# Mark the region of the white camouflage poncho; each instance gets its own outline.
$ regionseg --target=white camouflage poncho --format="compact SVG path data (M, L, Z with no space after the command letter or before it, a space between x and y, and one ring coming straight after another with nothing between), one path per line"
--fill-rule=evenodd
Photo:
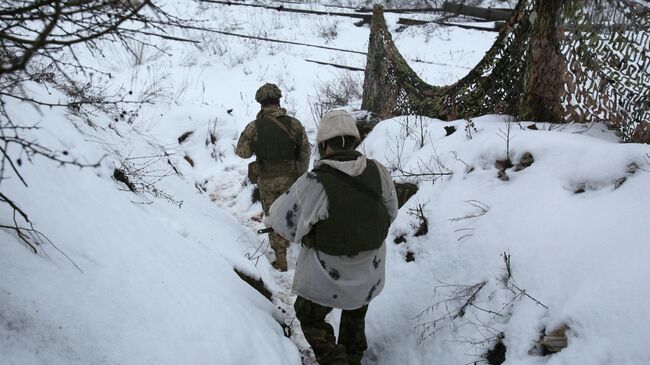
M379 249L362 252L352 257L346 256L331 256L312 248L303 246L297 260L292 292L320 305L350 310L358 308L366 304L383 290L385 278L386 247L384 242ZM288 191L277 199L270 208L270 214L267 224L291 242L300 242L316 222L329 217L326 191L313 172L308 172L300 177ZM375 161L382 180L382 194L391 222L395 219L398 210L397 197L391 176L384 166ZM366 158L361 156L355 160L349 161L319 160L315 166L327 164L352 176L359 176L366 168Z

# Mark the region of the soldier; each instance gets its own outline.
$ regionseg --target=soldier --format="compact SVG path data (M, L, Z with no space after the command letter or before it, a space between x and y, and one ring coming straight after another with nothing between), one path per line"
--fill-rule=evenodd
M390 223L396 218L398 208L396 192L389 172L379 162L366 158L355 149L359 141L359 133L354 119L344 111L336 110L327 113L322 117L317 134L318 149L324 154L312 171L302 175L288 191L273 203L266 223L285 238L293 242L302 242L303 246L298 257L292 290L297 296L294 306L304 334L321 365L336 365L359 364L367 347L365 332L365 317L369 302L381 292L384 286L386 253L385 241ZM343 308L337 344L332 326L325 322L325 317L333 308Z
M239 157L248 158L255 154L257 160L249 165L249 177L253 183L257 183L264 214L268 216L270 207L274 200L288 189L295 181L301 175L307 170L309 164L310 146L305 130L298 120L287 115L286 110L280 107L281 90L274 84L267 83L259 88L256 93L255 98L261 105L261 109L258 113L255 120L249 123L240 136L235 152ZM287 270L286 252L289 242L276 233L269 233L270 245L275 253L274 267L282 272Z

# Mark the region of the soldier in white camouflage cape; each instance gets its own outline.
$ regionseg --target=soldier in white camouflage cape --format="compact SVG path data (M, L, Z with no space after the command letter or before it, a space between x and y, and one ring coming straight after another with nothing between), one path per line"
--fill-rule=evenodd
M365 331L365 317L369 302L381 292L384 286L386 254L385 239L391 222L395 219L398 209L397 197L392 179L386 168L377 161L365 157L354 149L359 142L359 133L353 118L346 111L336 110L326 113L321 119L317 135L322 158L316 162L313 170L301 176L291 188L274 202L270 210L270 217L264 222L286 239L304 244L297 260L292 291L298 295L294 306L304 334L321 365L359 365L367 346ZM332 326L324 320L333 307L343 309L341 318L337 343Z

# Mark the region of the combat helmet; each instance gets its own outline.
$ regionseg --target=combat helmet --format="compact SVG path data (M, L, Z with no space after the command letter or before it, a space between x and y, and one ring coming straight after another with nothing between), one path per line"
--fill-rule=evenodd
M332 110L323 115L320 121L316 138L318 144L334 137L343 136L349 136L353 137L358 141L360 141L360 135L356 125L356 121L346 110Z
M262 103L268 100L279 100L282 96L281 91L277 85L269 83L266 83L258 89L255 95L255 99L258 103Z

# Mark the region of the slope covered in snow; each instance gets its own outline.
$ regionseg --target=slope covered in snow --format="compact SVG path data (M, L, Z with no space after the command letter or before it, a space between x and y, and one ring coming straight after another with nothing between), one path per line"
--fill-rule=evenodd
M103 160L99 168L65 168L41 159L21 166L21 173L30 186L26 188L15 178L3 182L3 192L17 201L38 230L48 237L36 256L8 231L0 231L2 239L0 299L0 351L3 364L71 364L216 363L297 363L298 355L294 345L283 335L276 308L238 278L233 268L259 276L256 268L245 257L245 246L237 243L253 238L228 214L214 205L180 177L169 177L158 184L160 190L173 194L173 202L130 192L126 186L111 179L118 162L113 154L102 159L102 154L114 148L131 153L135 163L141 157L160 153L150 139L122 130L124 137L119 138L112 133L94 133L93 138L101 138L102 144L79 133L60 113L48 112L46 117L19 105L15 118L21 121L40 120L42 129L37 135L39 142L63 145L70 154L92 161ZM153 176L165 173L165 161L145 159L149 164L141 172ZM4 208L3 217L9 216L9 210ZM241 331L253 327L256 331Z
M41 143L94 167L63 166L38 158L19 167L29 187L14 176L1 182L2 193L13 198L46 237L35 256L11 231L0 231L0 362L12 364L180 364L291 364L314 363L291 308L294 297L289 292L293 272L276 273L268 263L272 257L265 238L254 235L262 208L252 200L253 187L246 182L246 162L232 154L238 135L258 111L254 91L265 82L277 83L284 93L283 106L304 123L313 142L317 110L330 106L326 91L335 89L354 110L362 74L308 61L313 60L363 68L366 58L360 54L190 30L175 34L200 41L196 44L160 42L161 49L144 48L134 54L107 43L105 58L94 58L80 50L80 56L113 76L95 82L124 94L151 94L153 103L79 118L72 109L42 108L14 100L6 106L15 120L24 125L39 123L41 129L26 132ZM650 151L647 146L618 144L612 134L596 125L532 131L513 123L509 156L516 165L525 151L532 154L536 162L521 171L506 170L509 182L498 180L495 162L506 157L503 134L508 125L498 116L476 118L468 139L465 120L448 123L424 118L397 118L381 122L360 148L393 169L396 180L416 183L420 190L402 209L390 232L386 289L369 307L367 364L463 364L476 361L504 332L508 364L646 364L650 359L642 344L650 324L647 289L648 234L643 225L647 215ZM365 52L369 28L354 26L349 18L312 16L225 5L166 2L166 9L199 20L210 29ZM463 76L482 56L496 34L451 28L411 27L397 32L397 14L386 15L396 42L414 67L428 82L445 85ZM569 324L569 348L548 358L528 354L543 327L552 327ZM274 295L272 304L238 278L234 268L263 280ZM52 103L69 98L55 89L29 83L29 94ZM445 320L445 314L480 286L473 305L454 321ZM115 178L116 169L127 173L137 193ZM3 204L0 224L12 223L11 210ZM509 257L513 282L503 279L506 268L503 253ZM289 268L293 267L299 246L291 245ZM426 217L428 233L414 237L422 222ZM293 329L291 339L285 337L279 321ZM440 318L434 336L426 322ZM452 124L458 130L446 138L444 127ZM436 302L458 298L431 308ZM336 310L329 320L338 322ZM303 7L327 9L313 4Z
M404 180L418 183L419 191L401 210L389 237L403 236L404 242L391 244L388 285L369 313L370 332L375 336L373 350L380 364L408 363L425 364L434 359L443 363L469 363L477 360L504 335L507 364L645 364L650 358L645 342L650 324L649 299L646 295L650 236L645 225L650 199L647 194L650 183L650 147L646 145L620 144L602 139L601 126L570 126L554 130L529 130L530 123L511 124L509 157L516 165L527 151L535 158L533 164L519 171L514 167L506 170L509 181L499 179L495 162L506 158L507 117L486 116L473 120L471 139L465 131L467 121L445 122L423 118L399 118L383 121L371 134L363 146L369 155L382 161ZM549 332L563 324L568 325L568 348L548 358L529 354L544 328ZM421 236L413 234L421 224L421 215L428 221L428 234ZM458 131L447 137L444 127L455 126ZM442 176L430 175L440 172L453 174Z

